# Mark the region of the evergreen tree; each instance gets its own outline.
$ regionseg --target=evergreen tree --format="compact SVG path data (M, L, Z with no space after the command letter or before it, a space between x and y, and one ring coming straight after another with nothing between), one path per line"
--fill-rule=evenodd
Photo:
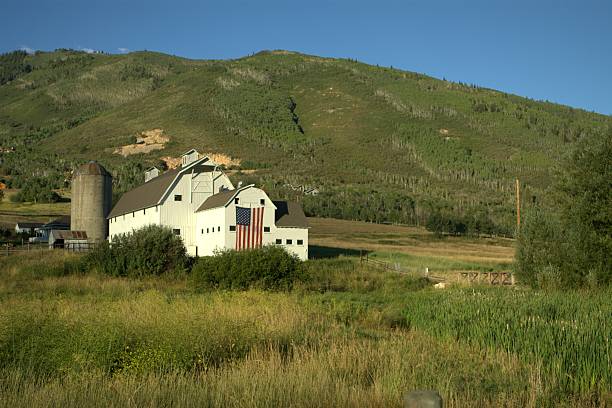
M557 199L557 211L535 209L525 217L519 238L517 252L517 273L523 282L535 286L543 286L542 282L550 278L555 279L559 286L566 287L587 285L609 285L612 280L612 160L612 133L602 134L585 137L578 143L573 153L565 162L554 189Z
M588 276L590 280L595 280L600 283L607 284L611 282L612 274L612 130L610 132L593 136L580 141L577 148L569 159L561 176L558 188L561 195L562 214L570 242L576 253L575 264L581 275Z

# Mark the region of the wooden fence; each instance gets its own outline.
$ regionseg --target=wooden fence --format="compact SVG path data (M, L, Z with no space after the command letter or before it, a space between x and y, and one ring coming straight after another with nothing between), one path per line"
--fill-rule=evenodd
M50 247L47 243L41 244L28 244L13 246L7 244L0 246L0 257L5 256L24 254L32 252L36 252L40 253L44 251L55 250L60 250L74 252L87 252L95 247L94 243L84 242L86 243L70 243L59 245L55 245L54 247Z
M409 275L423 277L435 283L449 283L454 279L445 277L434 274L427 268L421 271L404 267L399 263L392 263L369 257L367 251L360 251L360 264L367 264L382 270L394 272L403 275ZM513 273L509 271L488 272L469 270L463 271L456 271L452 274L456 276L456 282L462 282L470 284L510 285L515 285L515 278Z

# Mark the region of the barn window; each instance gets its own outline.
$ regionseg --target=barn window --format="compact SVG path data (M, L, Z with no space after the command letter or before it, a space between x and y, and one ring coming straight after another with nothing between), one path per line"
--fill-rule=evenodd
M260 199L260 203L261 205L265 205L265 199L261 198L263 199Z
M297 240L297 245L303 245L303 240L299 239L301 240Z
M201 234L204 234L204 229L202 229L201 232Z
M132 213L133 217L135 217L135 212Z
M286 239L286 245L292 245L292 239Z
M235 204L238 204L239 202L239 198L235 198L234 201Z
M277 245L281 245L282 243L282 239L276 239L275 242Z
M180 229L173 229L174 236L175 235L179 235L180 237Z
M143 209L143 215L146 214L146 209Z
M263 227L264 232L270 232L270 227L265 227L264 225L264 229Z
M217 231L220 232L220 226L218 226Z
M209 228L207 228L206 231L206 233L209 233Z
M236 226L234 225L230 225L229 227L229 231L233 232L236 231Z
M177 194L175 195L174 196L174 201L182 201L182 195Z

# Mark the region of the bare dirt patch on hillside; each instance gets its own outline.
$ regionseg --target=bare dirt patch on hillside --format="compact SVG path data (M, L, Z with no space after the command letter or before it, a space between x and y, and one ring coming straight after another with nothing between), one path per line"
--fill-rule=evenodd
M115 149L114 153L119 154L125 157L135 154L144 154L152 151L164 149L166 143L170 141L169 137L165 135L163 129L158 128L140 132L136 137L136 143L123 146Z
M200 153L198 158L207 157L212 161L217 164L224 166L227 168L235 166L240 166L241 162L241 159L231 157L231 156L221 153L217 153L210 152L206 153ZM180 166L181 162L181 158L177 157L165 156L160 159L165 162L166 166L170 169Z

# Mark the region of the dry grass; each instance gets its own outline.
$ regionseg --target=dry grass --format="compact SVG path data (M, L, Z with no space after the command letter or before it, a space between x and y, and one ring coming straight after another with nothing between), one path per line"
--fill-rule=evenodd
M374 407L401 406L403 393L416 389L436 389L442 394L446 407L477 407L606 406L601 397L561 395L542 374L540 362L526 362L503 350L472 346L461 340L436 338L406 325L407 298L428 295L424 281L371 270L350 259L312 261L307 265L313 279L290 292L234 291L193 292L185 275L172 278L118 279L87 273L59 276L61 263L78 261L78 256L52 250L43 258L36 254L4 258L0 268L0 406L23 407L62 406L261 406L363 406Z
M514 256L514 240L499 238L484 238L474 239L459 237L448 237L438 238L422 228L391 225L382 225L355 221L315 218L310 218L309 223L311 227L309 241L311 245L358 250L394 252L426 257L433 257L466 262L474 262L490 264L509 263L513 262Z
M5 373L0 383L3 392L0 398L1 405L17 407L62 406L223 406L233 407L254 406L258 407L281 406L311 407L318 406L355 406L384 407L401 406L403 393L416 388L436 388L444 395L446 407L519 406L534 406L538 396L514 383L516 378L539 380L537 370L526 369L515 361L465 348L455 343L440 346L431 339L416 333L391 332L383 338L376 340L353 338L336 340L322 347L292 346L289 355L273 347L257 347L244 358L196 375L174 372L163 374L150 373L142 376L118 375L110 378L99 373L76 377L37 382L19 371ZM510 385L502 392L494 388L483 393L483 382L493 385L495 381Z

